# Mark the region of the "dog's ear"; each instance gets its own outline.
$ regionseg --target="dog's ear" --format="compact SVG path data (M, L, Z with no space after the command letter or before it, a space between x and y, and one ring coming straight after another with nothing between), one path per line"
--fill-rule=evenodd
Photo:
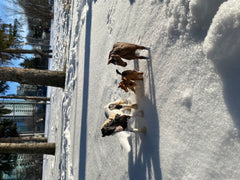
M121 75L123 74L119 72L117 68L116 71L116 73L120 75Z
M107 65L109 65L110 64L112 59L109 59Z
M108 62L109 65L111 63L113 59L112 55L109 55Z

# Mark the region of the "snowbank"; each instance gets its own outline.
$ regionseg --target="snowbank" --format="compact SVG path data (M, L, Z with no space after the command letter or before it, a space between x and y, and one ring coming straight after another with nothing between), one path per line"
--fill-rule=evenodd
M240 55L239 49L240 49L240 36L240 1L236 0L230 0L224 3L223 3L216 14L210 27L207 35L204 41L203 48L204 52L210 60L218 61L232 59L238 59Z
M204 0L200 0L202 1L196 0L191 0L189 4L189 6L191 17L191 23L190 23L192 27L191 28L192 30L198 32L196 33L201 33L201 31L205 35L208 30L214 16L218 10L219 6L226 0L210 0L212 1Z

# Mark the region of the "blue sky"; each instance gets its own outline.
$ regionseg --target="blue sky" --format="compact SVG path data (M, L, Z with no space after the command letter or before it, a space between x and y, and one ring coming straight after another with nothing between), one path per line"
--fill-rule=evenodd
M9 0L0 0L0 18L1 18L3 22L8 23L13 23L15 18L19 19L21 17L18 15L14 14L14 12L10 10L12 9L19 8L17 5L10 3L9 4ZM17 86L20 84L13 82L8 82L8 84L10 87L8 91L7 90L6 95L9 94L16 94L16 92ZM12 61L12 65L8 65L10 66L19 67L19 65L20 61L14 60L16 61ZM23 18L21 18L21 22L25 23L24 22ZM25 26L22 28L26 30L26 26ZM25 36L26 36L25 34L26 32L22 35Z
M1 19L5 21L7 18L5 8L6 10L6 1L5 0L1 0L0 3L0 15Z

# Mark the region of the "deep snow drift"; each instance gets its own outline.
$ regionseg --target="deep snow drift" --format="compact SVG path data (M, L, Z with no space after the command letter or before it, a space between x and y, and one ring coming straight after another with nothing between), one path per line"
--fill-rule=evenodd
M238 179L240 175L239 133L240 127L240 60L240 0L200 0L159 0L137 1L133 0L111 1L101 0L89 1L75 0L69 1L55 0L55 9L53 32L53 50L52 69L57 70L66 69L66 89L51 88L51 103L47 133L50 142L56 142L56 156L45 156L43 178L48 179L100 179L172 179ZM139 109L144 111L144 118L132 118L131 127L139 127L146 126L148 131L146 135L124 132L108 137L102 138L100 128L105 119L104 112L104 106L108 103L120 99L125 99L133 103L138 103ZM113 44L118 41L123 41L148 46L152 50L140 52L150 57L149 61L141 60L129 61L126 68L107 64L108 54ZM121 79L115 72L116 67L121 71L134 68L144 72L144 82L138 82L137 93L126 93L116 87Z

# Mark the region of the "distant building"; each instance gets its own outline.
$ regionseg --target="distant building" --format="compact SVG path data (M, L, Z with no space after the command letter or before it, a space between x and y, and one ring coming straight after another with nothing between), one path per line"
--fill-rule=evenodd
M42 86L31 85L25 84L20 84L17 88L17 95L20 96L46 96L46 87Z
M5 109L6 108L12 111L10 114L5 114L4 116L0 117L0 121L4 120L2 119L7 119L12 120L16 123L17 127L17 131L21 134L25 134L39 132L43 132L44 130L44 122L36 123L39 122L39 118L37 115L37 109L38 111L37 104L34 102L28 101L24 101L4 100L0 100L0 105L3 105Z

